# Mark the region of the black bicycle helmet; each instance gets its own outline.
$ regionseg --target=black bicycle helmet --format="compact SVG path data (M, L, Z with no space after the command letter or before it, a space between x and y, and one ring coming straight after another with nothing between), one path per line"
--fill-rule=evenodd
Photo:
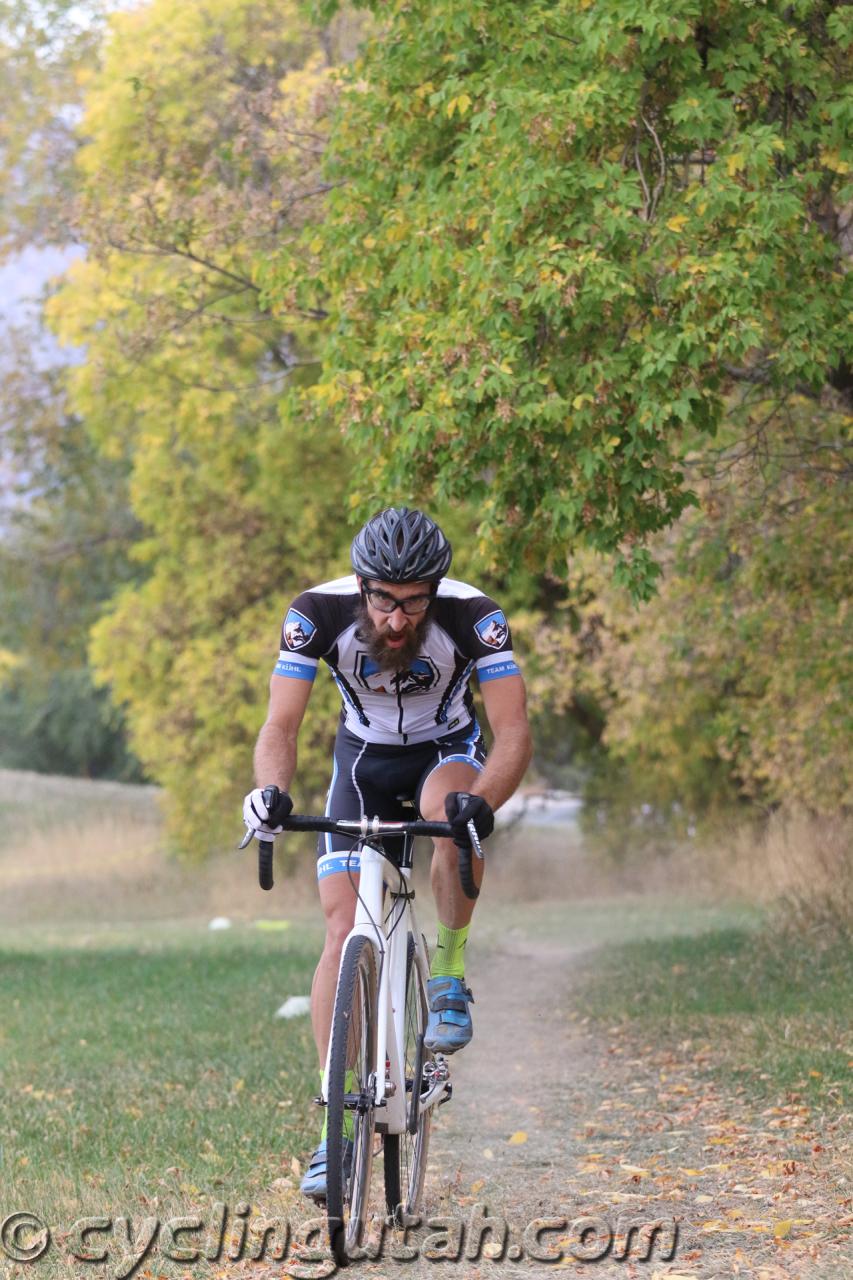
M353 540L351 554L353 568L360 577L393 583L414 582L436 582L446 575L451 563L452 547L433 519L418 510L391 507L380 511L366 523Z

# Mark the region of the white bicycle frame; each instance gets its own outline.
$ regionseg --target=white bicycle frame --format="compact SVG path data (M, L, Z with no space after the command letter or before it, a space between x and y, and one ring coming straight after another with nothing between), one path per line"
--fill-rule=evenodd
M365 842L360 851L359 888L353 927L344 943L342 957L352 937L366 937L373 946L379 980L377 1016L377 1048L373 1100L377 1108L376 1125L380 1132L400 1134L406 1130L407 1108L403 1057L405 1041L406 995L406 976L409 932L415 940L414 960L425 982L429 977L429 966L424 942L418 926L412 900L410 867L398 868L373 845ZM449 1091L449 1080L436 1078L427 1093L421 1093L420 1109L431 1108ZM321 1090L322 1101L328 1104L328 1080L331 1045L331 1035ZM392 900L386 917L383 889L386 885ZM363 837L370 840L369 819L363 821Z

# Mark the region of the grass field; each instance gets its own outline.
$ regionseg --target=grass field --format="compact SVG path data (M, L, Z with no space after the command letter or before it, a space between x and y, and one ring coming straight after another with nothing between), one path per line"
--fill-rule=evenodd
M246 1202L260 1213L306 1212L297 1191L302 1162L316 1140L320 1114L309 1104L318 1080L309 1019L277 1020L273 1015L287 996L307 994L322 939L309 841L297 846L279 869L274 894L259 892L252 850L193 869L166 858L155 790L0 771L0 989L0 1216L23 1207L51 1223L69 1223L85 1215L171 1217ZM853 1051L849 1038L852 987L849 940L800 935L779 941L765 929L763 908L709 894L697 878L692 895L674 896L667 868L643 869L622 883L588 859L571 831L519 829L493 841L488 887L472 933L471 964L516 938L578 951L580 965L574 1012L596 1025L618 1023L656 1041L694 1036L722 1048L715 1067L755 1090L796 1089L830 1110L840 1109ZM431 934L434 920L428 891L417 897L421 922ZM67 1273L59 1257L40 1262L39 1280ZM229 917L231 929L210 931L212 916Z
M276 1022L272 1016L286 995L307 992L315 961L317 940L299 931L267 932L246 927L215 934L198 927L173 925L54 935L38 947L31 935L0 951L5 1008L0 1043L4 1066L0 1126L4 1134L3 1185L14 1184L19 1202L49 1216L131 1208L152 1195L174 1213L188 1197L255 1198L276 1178L290 1173L290 1164L310 1140L304 1084L315 1062L308 1018Z
M713 1045L716 1073L736 1079L756 1095L768 1097L792 1090L809 1103L834 1112L849 1106L853 1059L853 952L848 941L833 933L825 938L736 926L732 923L692 935L659 936L610 947L587 962L579 1007L597 1020L633 1027L638 1036L667 1038L674 1043L688 1038Z

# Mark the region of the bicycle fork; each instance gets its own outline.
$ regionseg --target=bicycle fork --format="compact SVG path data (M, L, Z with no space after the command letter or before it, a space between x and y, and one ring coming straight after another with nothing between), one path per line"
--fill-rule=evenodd
M398 869L368 843L361 850L359 890L353 926L344 943L342 957L352 937L366 937L373 946L379 978L376 1056L372 1102L377 1109L376 1125L378 1130L393 1133L404 1133L407 1123L407 1100L405 1086L405 1065L401 1058L406 1036L406 976L409 926L416 942L413 962L418 968L425 984L429 976L426 954L411 901L407 896L410 873L408 868ZM425 1108L449 1100L452 1089L447 1062L441 1054L424 1065L421 1081L412 1081L412 1088L421 1088L420 1107ZM403 892L391 892L392 902L384 931L382 927L384 885L398 882L403 876ZM331 1049L330 1038L319 1101L323 1106L328 1104L328 1079ZM354 1109L363 1104L363 1100L353 1099L346 1104Z

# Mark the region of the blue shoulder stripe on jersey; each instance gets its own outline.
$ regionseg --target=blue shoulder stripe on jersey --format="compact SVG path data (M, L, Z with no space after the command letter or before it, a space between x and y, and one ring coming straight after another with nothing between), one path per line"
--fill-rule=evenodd
M510 660L499 662L494 662L487 666L478 668L478 677L481 684L488 681L509 676L520 675L520 670L515 661L510 659Z
M274 669L275 675L306 680L313 682L317 672L317 666L298 662L291 659L279 659Z

